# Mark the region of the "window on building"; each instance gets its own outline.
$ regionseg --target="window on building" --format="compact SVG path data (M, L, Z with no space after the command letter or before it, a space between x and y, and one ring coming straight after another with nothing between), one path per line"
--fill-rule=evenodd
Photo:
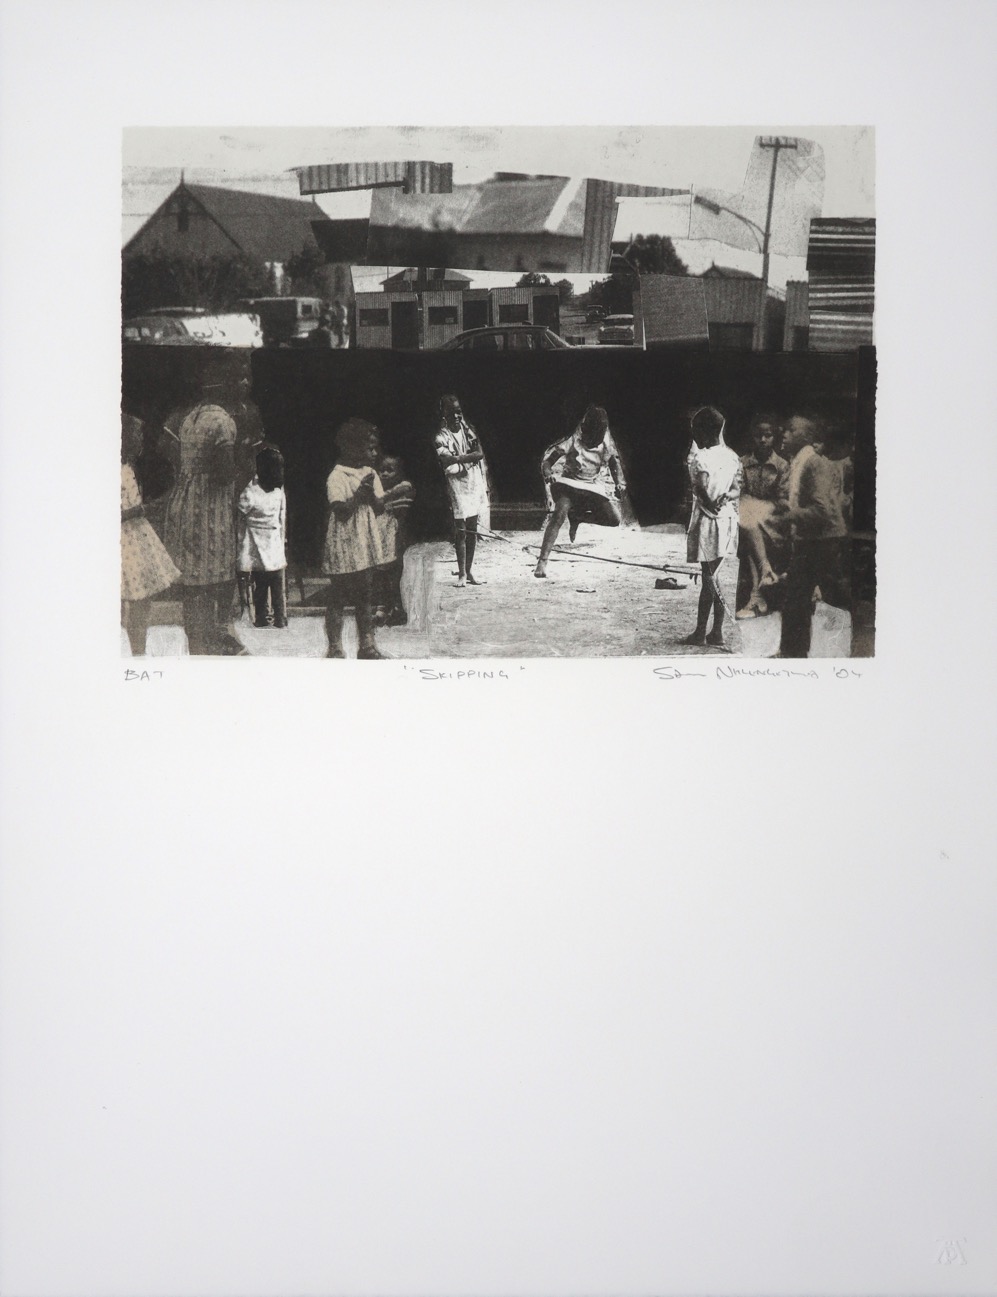
M708 327L709 331L709 342L711 349L724 350L751 350L753 345L754 327L751 323L739 324L727 324L710 323Z
M529 323L529 303L504 303L499 305L498 323L502 324L509 323Z
M443 305L441 306L428 306L428 325L459 325L459 308L455 305Z
M361 308L358 313L358 323L360 327L390 327L390 321L389 308Z

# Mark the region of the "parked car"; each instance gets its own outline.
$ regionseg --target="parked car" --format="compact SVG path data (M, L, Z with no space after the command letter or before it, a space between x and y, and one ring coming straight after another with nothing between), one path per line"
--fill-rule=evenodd
M198 345L258 347L263 346L263 334L258 316L235 313L212 315L201 313L179 316L169 309L167 314L151 313L124 321L122 327L122 341L129 343L168 345Z
M246 299L238 304L241 308L258 316L262 324L265 346L296 345L307 340L309 334L318 327L323 307L321 298L289 297L261 297Z
M618 314L607 316L601 325L598 332L598 343L633 345L635 339L634 324L634 316L630 314Z
M550 329L540 325L520 324L509 324L500 326L468 330L457 335L440 346L438 350L470 350L488 352L570 349L569 344Z
M606 318L607 312L605 308L601 306L596 305L587 307L585 317L587 323L598 323Z

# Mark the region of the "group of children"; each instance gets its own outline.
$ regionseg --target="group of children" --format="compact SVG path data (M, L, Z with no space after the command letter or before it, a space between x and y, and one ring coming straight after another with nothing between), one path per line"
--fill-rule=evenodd
M414 487L405 478L401 459L382 455L378 430L367 421L351 417L336 432L337 463L328 478L326 488L329 515L323 552L323 572L329 579L326 609L327 657L343 658L342 635L345 609L353 607L359 635L359 659L380 659L375 640L375 626L407 623L401 592L408 511L414 500ZM257 457L257 474L237 501L240 581L252 582L256 627L286 627L286 507L283 458L275 447L265 445Z
M809 653L813 607L818 599L848 609L850 602L846 537L851 523L852 470L850 458L832 459L826 455L827 432L821 419L812 415L793 414L781 430L781 455L776 452L777 424L771 415L757 414L751 422L752 450L740 458L724 441L724 415L713 407L703 407L691 417L692 447L686 464L694 497L687 537L687 559L701 563L702 579L696 627L683 643L724 649L724 616L728 610L717 577L724 558L741 555L744 596L736 616L739 620L766 615L777 601L782 605L779 657L806 657Z
M287 509L283 457L277 447L255 439L255 469L233 470L237 425L220 403L199 402L182 419L177 480L166 507L164 545L147 519L133 465L142 443L141 423L124 414L122 428L122 616L135 654L144 652L149 599L175 582L183 588L185 626L193 652L245 651L232 635L221 634L232 582L234 521L234 563L244 609L251 603L257 628L288 626L286 578ZM823 457L823 434L814 420L793 416L784 432L785 460L775 452L776 426L769 415L752 420L752 451L740 458L724 441L724 414L707 405L691 416L692 448L687 463L692 499L686 557L703 569L696 625L683 643L724 649L725 602L717 579L722 560L740 553L751 593L741 600L738 617L765 615L778 589L836 589L842 538L847 532L848 462ZM321 566L328 579L326 617L329 657L344 658L342 635L345 610L354 609L361 659L377 659L376 626L407 623L401 590L408 514L416 494L399 458L382 454L378 428L363 418L351 417L335 433L337 461L325 484L329 514ZM580 522L619 527L627 490L605 409L590 404L572 435L548 448L541 465L550 511L534 576L545 577L547 561L565 520L572 540ZM488 526L487 470L481 445L455 394L443 396L435 448L452 508L459 586L480 584L472 570L479 525ZM806 618L803 594L787 609L790 628ZM790 646L799 653L805 630L800 630ZM200 603L218 604L206 613Z
M177 481L166 503L165 544L149 520L134 466L143 448L143 425L138 418L123 412L121 498L122 621L134 656L145 654L152 597L178 584L184 603L184 623L192 653L229 651L214 630L231 616L192 607L210 595L220 604L231 597L220 592L232 578L233 551L224 542L226 533L234 538L234 566L243 609L252 606L256 628L287 628L287 510L284 459L278 447L264 442L256 447L254 476L236 496L227 457L224 472L219 468L216 442L231 453L235 426L222 408L200 404L186 417L181 432L194 420L207 426L213 416L225 420L224 437L213 436L206 452L190 435L180 438L190 464L182 456ZM323 572L329 579L326 621L329 656L342 658L343 615L347 606L355 609L361 658L381 658L373 638L376 625L404 625L408 620L401 593L408 513L416 494L399 458L382 455L377 429L365 420L348 419L335 434L338 461L326 484L330 511L323 554Z
M401 581L406 543L406 517L414 498L414 486L405 479L402 463L397 457L381 456L378 432L374 425L360 418L349 418L338 429L335 438L337 462L327 480L327 499L330 509L323 555L323 573L330 579L326 605L327 657L343 658L342 633L345 610L352 605L357 625L359 659L381 659L374 637L377 624L404 624L407 619L401 596Z

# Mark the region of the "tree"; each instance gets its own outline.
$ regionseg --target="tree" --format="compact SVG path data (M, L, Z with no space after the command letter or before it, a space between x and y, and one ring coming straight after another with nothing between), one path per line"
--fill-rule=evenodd
M559 303L562 307L571 302L574 297L574 287L570 280L566 278L559 281L554 285L558 289Z
M633 292L634 276L626 272L615 272L605 279L593 282L587 295L589 305L602 306L608 314L628 314L633 312Z
M194 257L157 251L124 257L122 264L122 301L123 319L168 306L181 306L217 311L231 310L241 298L268 294L270 284L270 274L265 264L240 253L220 254L204 257Z
M635 270L642 273L658 273L679 276L688 274L688 268L678 255L670 238L656 234L649 235L637 235L624 255L626 261Z
M551 285L551 279L545 274L534 271L524 273L515 285L518 287L533 286L547 286Z
M326 257L317 246L305 244L300 251L291 255L285 263L285 293L290 296L308 296L321 297L325 296L325 283L322 271L326 263Z

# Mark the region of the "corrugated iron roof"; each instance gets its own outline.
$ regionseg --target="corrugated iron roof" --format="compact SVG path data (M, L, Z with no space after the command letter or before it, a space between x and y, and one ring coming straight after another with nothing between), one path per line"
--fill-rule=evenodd
M814 218L810 224L807 258L808 271L843 274L872 275L875 259L876 220L863 218Z
M399 162L357 162L325 164L295 168L302 194L339 192L346 190L364 189L379 185L404 183L410 193L443 193L452 190L453 164L424 161L403 161Z
M875 219L857 218L819 218L811 221L807 265L808 269L809 345L811 349L825 351L846 351L872 342L875 295L874 277L876 224Z
M872 315L823 313L816 313L811 310L809 324L809 346L811 350L828 351L850 351L862 345L873 344L873 319Z

